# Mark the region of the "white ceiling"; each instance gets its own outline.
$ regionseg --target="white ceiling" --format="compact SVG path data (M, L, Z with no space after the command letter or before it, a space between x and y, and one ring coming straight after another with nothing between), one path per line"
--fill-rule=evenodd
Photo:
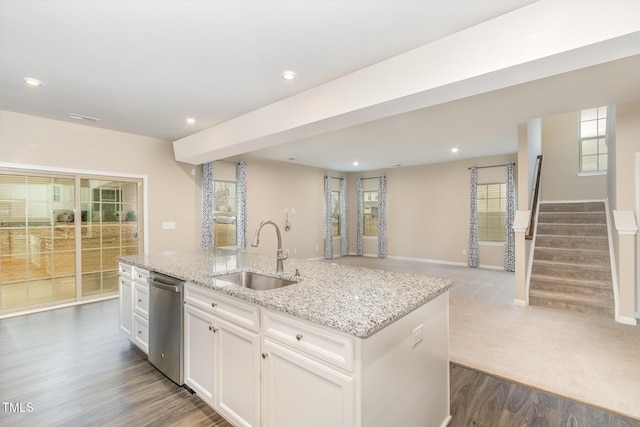
M177 0L0 0L0 109L78 123L68 117L69 112L101 119L88 125L173 141L216 125L535 2L532 0ZM515 124L529 118L607 103L629 102L640 98L636 75L640 75L639 60L631 58L572 73L472 97L257 151L253 155L280 160L295 158L294 162L335 170L349 170L354 159L360 161L363 169L378 169L395 166L451 160L450 147L460 147L459 159L515 152ZM44 82L41 88L26 87L21 80L28 75ZM286 69L297 71L298 79L287 83L279 75ZM188 116L197 120L193 126L185 123Z

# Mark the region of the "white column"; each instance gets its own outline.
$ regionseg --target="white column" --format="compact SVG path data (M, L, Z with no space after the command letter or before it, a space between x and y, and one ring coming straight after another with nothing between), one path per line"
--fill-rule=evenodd
M638 229L634 215L632 211L626 211L614 210L613 214L615 227L618 234L617 269L619 300L618 310L616 314L616 320L621 323L633 325L637 325L637 319L635 318L636 292L636 267L635 263L636 259L636 245L635 240Z
M531 211L526 211L517 211L514 219L513 228L515 235L515 288L514 303L517 305L528 306L527 283L527 256L525 236L529 227Z

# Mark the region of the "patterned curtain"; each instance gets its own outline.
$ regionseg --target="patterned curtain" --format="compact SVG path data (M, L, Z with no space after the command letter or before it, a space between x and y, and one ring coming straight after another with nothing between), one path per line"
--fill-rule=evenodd
M348 256L348 222L347 199L347 185L346 180L343 176L341 179L340 204L340 226L341 256Z
M504 263L505 270L511 272L515 271L515 234L513 229L513 225L515 214L515 196L514 173L514 167L513 163L507 163L507 170L506 193L506 207L505 230Z
M213 171L213 162L210 162L202 164L202 171L203 175L202 180L202 248L204 249L213 248L214 244L214 194Z
M386 258L387 254L387 191L386 176L379 176L379 183L378 206L378 258Z
M247 214L246 210L247 194L246 171L246 163L242 161L237 165L236 172L237 204L236 231L236 244L238 249L245 249L247 246Z
M470 198L470 221L469 238L468 261L468 266L476 268L479 266L478 220L477 199L477 166L472 166L471 169Z
M324 215L325 255L325 259L333 259L333 247L332 224L332 191L331 178L328 176L324 176Z
M363 191L363 181L361 177L358 177L357 182L357 255L362 257L363 253Z

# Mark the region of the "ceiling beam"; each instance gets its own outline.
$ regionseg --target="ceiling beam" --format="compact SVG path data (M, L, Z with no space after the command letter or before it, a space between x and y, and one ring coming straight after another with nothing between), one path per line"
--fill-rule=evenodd
M541 0L515 11L397 56L173 142L176 161L194 164L217 160L390 116L527 82L640 54L640 2L633 0L585 0L578 2L567 0Z

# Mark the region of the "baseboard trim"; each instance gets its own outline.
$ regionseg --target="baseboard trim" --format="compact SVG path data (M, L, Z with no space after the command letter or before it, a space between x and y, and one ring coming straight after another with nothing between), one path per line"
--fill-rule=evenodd
M452 418L451 414L450 416L449 414L445 419L441 425L441 427L444 427L448 426Z
M464 267L468 267L468 264L465 262L456 262L441 260L420 258L399 256L388 256L385 258L389 259L426 263ZM483 269L498 270L504 270L503 266L486 265L482 264L478 267ZM366 257L377 258L377 254L370 254L366 253L361 256ZM350 252L348 256L358 256L356 253Z
M29 314L42 312L80 305L102 301L106 300L119 298L119 294L96 298L94 299L89 299L54 305L41 307L8 313L0 315L0 319L5 319L24 315Z
M514 302L515 305L518 306L526 307L527 306L527 302L525 300L515 299Z
M619 317L615 320L619 323L633 326L637 326L638 324L638 320L635 318L623 316L617 316Z

